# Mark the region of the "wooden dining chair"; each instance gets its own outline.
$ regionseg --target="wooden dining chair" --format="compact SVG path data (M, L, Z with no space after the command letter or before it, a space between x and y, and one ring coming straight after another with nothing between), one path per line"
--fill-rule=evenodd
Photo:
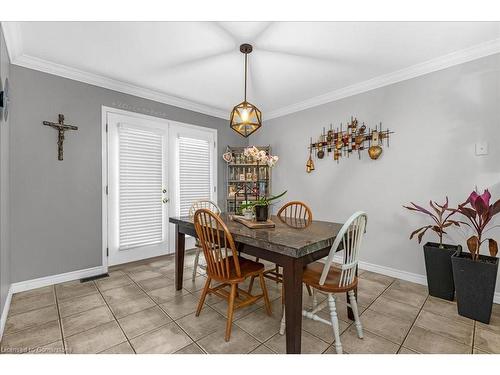
M189 210L189 217L194 220L194 213L199 209L207 209L219 215L221 212L221 210L217 204L212 201L208 200L199 200L194 202L191 206ZM199 262L200 253L202 252L202 249L198 239L196 239L195 246L196 249L193 269L192 280L194 281L197 273L197 269L200 268L206 270L206 266Z
M304 203L299 201L292 201L287 203L282 207L280 209L277 214L278 218L283 222L288 225L295 228L304 228L310 225L312 221L312 212L310 208Z
M312 211L306 204L300 201L290 201L280 208L277 215L280 220L291 227L299 229L308 227L312 221ZM269 269L264 272L264 277L265 277L278 283L282 283L283 277L279 265L276 264L274 268ZM251 279L248 291L251 292L253 287L254 279ZM311 294L310 288L307 288L309 294ZM255 261L259 261L258 257Z
M332 326L334 335L336 352L342 354L342 349L338 318L336 310L336 299L335 294L347 292L349 297L348 305L351 307L353 313L358 336L359 338L363 338L362 325L359 316L358 308L354 290L357 288L358 280L356 273L358 263L359 253L367 222L367 217L366 213L360 211L355 213L348 219L339 232L324 263L320 262L315 262L307 265L303 274L303 283L313 288L312 307L311 311L303 310L302 315L310 319L324 323ZM343 263L338 267L333 265L333 259L340 245L342 245L343 252ZM316 314L328 305L330 312L330 321L324 319ZM317 291L327 294L327 299L318 305L316 299L316 295ZM283 313L280 330L280 334L283 334L285 329L285 314Z
M225 341L229 341L231 333L232 321L234 310L254 303L263 298L267 314L271 317L271 308L263 274L264 270L264 264L238 256L233 238L226 225L218 215L207 209L198 209L194 215L194 224L197 236L202 247L207 264L207 280L203 289L196 312L196 317L200 314L207 294L214 294L228 300L228 305ZM238 288L238 284L253 276L258 277L263 294L253 295L246 291ZM214 287L210 287L213 281L220 283ZM223 288L230 287L230 293Z

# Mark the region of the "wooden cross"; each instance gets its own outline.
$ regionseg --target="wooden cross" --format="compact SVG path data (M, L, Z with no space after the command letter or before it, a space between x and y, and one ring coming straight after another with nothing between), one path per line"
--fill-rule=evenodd
M63 149L64 135L65 131L70 130L78 130L78 127L72 125L64 124L64 115L59 113L58 118L58 123L55 123L47 121L43 121L43 125L50 126L58 130L58 160L63 160Z

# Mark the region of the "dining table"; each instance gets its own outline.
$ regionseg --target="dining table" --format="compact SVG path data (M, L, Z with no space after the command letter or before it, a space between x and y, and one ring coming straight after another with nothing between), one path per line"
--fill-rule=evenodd
M303 269L306 265L327 256L338 232L339 232L343 224L333 222L314 220L306 226L295 225L273 215L269 218L276 225L272 228L266 228L252 229L233 219L233 215L226 213L221 213L221 217L232 236L239 252L245 254L269 261L282 267L283 273L284 298L286 325L286 353L291 354L301 354L302 314L302 284ZM175 290L181 290L183 286L183 276L186 235L197 237L192 217L170 217L169 222L175 224ZM353 319L352 311L348 305L348 318Z

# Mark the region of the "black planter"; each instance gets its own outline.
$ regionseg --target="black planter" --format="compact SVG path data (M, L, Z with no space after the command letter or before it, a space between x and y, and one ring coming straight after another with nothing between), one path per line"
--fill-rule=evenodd
M451 257L457 300L458 314L479 321L489 325L492 308L498 267L498 258L488 256L480 255L478 260L473 262L470 253L458 252Z
M451 301L453 301L455 290L451 260L451 256L456 253L460 246L456 246L443 244L443 248L440 248L438 243L427 242L424 246L423 245L429 294L432 296Z
M268 219L268 205L256 205L255 208L255 213L256 221L260 222L267 221Z

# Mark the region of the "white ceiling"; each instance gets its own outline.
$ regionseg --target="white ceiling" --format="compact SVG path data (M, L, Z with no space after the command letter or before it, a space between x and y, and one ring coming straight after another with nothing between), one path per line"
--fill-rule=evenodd
M254 51L249 57L249 78L248 99L262 110L264 119L274 117L319 104L323 102L401 80L500 51L500 23L490 22L27 22L11 23L3 23L12 63L18 64L121 90L207 113L227 118L231 108L243 99L243 56L239 51L239 44L247 42L254 46Z

